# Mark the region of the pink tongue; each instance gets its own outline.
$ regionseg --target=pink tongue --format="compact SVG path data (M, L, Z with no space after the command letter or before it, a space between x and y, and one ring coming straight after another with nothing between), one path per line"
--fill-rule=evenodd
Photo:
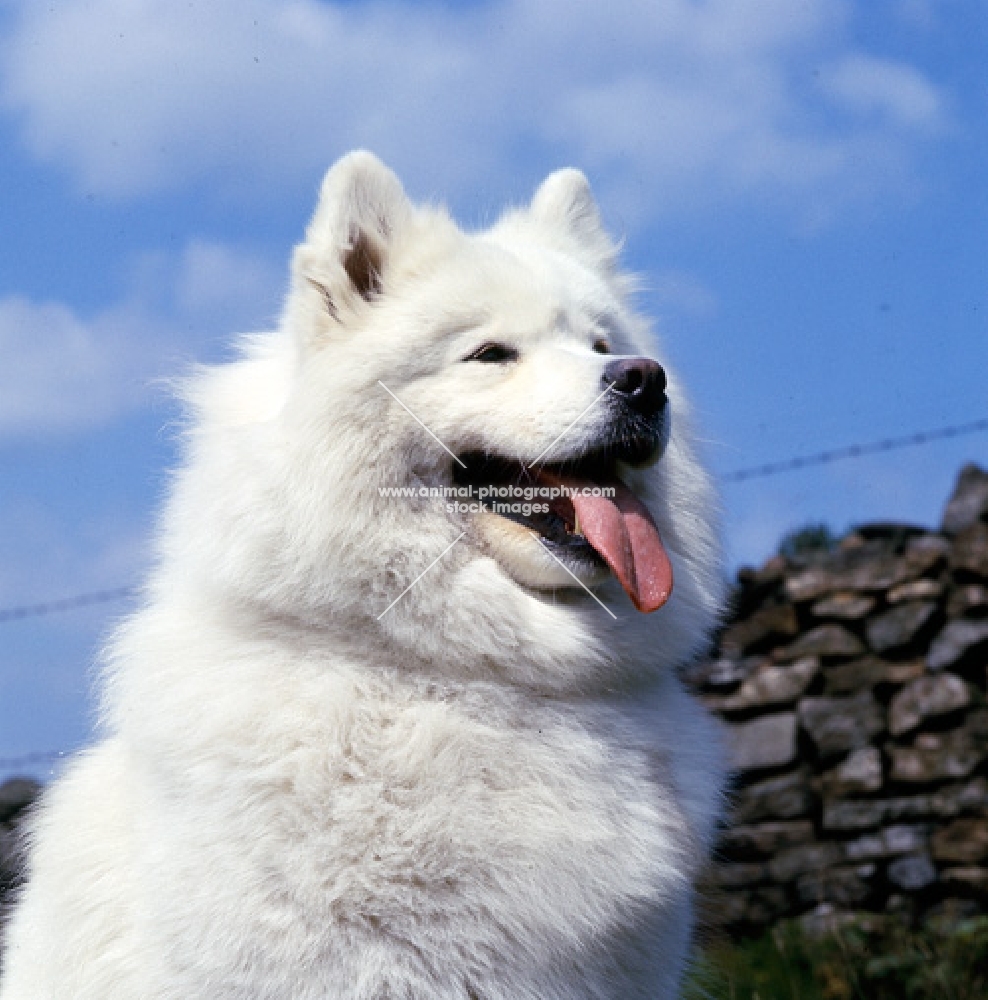
M579 520L580 530L588 542L604 559L639 611L650 612L657 610L669 599L673 584L671 564L651 515L642 502L623 484L616 480L606 485L614 490L614 497L591 496L588 491L600 484L557 476L547 472L540 472L539 479L553 485L563 485L575 492L561 503L571 503Z

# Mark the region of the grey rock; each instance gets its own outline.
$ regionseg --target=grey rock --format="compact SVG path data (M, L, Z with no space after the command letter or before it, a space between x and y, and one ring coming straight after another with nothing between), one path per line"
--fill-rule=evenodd
M889 706L889 730L893 736L899 736L915 728L928 719L967 707L971 702L971 694L967 684L955 674L944 673L936 675L919 677L894 696Z
M766 663L746 679L735 693L718 698L709 698L704 701L712 710L728 713L791 703L799 698L807 689L820 670L820 661L814 657L806 657L787 666L779 666Z
M950 594L947 603L947 614L949 618L956 618L969 617L976 618L988 616L988 587L981 584L968 584L956 587Z
M874 597L864 595L851 592L839 592L816 602L811 608L811 612L815 617L855 621L865 617L876 607L876 601Z
M972 582L988 579L988 525L978 524L964 530L954 538L951 550L950 567L955 577L961 581L975 578Z
M827 798L841 798L875 792L881 788L883 779L881 753L876 747L866 746L853 752L837 766L821 775L820 780L821 793Z
M786 660L790 661L812 656L827 660L859 656L866 651L860 639L844 627L837 624L824 624L816 627L805 633L784 649L775 651L774 657L779 660Z
M926 578L921 578L904 583L891 589L886 596L889 604L895 605L906 601L923 600L930 600L937 601L943 596L944 588L942 583L937 580Z
M727 656L740 656L747 653L762 651L781 642L787 641L798 634L799 628L795 610L791 605L781 604L762 608L746 619L731 625L725 631L721 639L721 648Z
M741 772L785 766L793 762L797 756L796 735L796 713L787 712L767 715L750 721L726 726L731 749L731 759L734 769Z
M988 861L988 818L960 818L934 832L931 841L932 854L937 861L967 864L977 864Z
M10 778L0 786L0 822L7 822L33 803L41 792L41 785L32 779L24 778Z
M919 825L892 825L878 831L844 843L844 852L848 861L872 861L907 854L917 853L926 849L928 844L930 827L926 824Z
M890 818L889 800L835 800L824 803L822 822L823 828L828 831L846 832L871 829L879 826ZM917 809L912 815L921 816L929 813L928 802L926 809ZM907 818L905 815L898 818Z
M918 854L898 858L889 864L887 870L887 877L890 883L901 890L909 892L917 892L935 883L937 879L937 870L928 854Z
M835 695L852 693L882 685L899 686L907 683L923 675L925 671L924 660L890 661L871 655L860 659L830 667L825 672L825 688L828 695Z
M932 817L944 819L953 818L964 812L988 811L988 779L978 777L964 783L943 788L933 793L872 800L837 800L824 803L822 824L825 830L837 832L850 832L870 829L889 823Z
M688 667L683 673L683 680L692 687L707 690L721 690L734 688L746 679L763 660L763 657L752 657L740 658L721 656L715 659L700 661Z
M870 593L884 592L922 574L933 556L919 551L911 558L894 556L888 542L856 542L853 548L842 546L842 550L825 565L815 565L790 575L785 582L786 593L791 602L800 603L818 599L832 593L854 591Z
M796 846L785 850L776 855L768 864L768 872L773 881L782 883L791 881L802 875L837 865L844 860L843 853L839 845L832 840Z
M972 774L979 765L988 755L988 746L964 727L947 733L924 733L917 737L912 746L888 748L891 761L890 776L893 781L909 783L928 783L946 779L964 778Z
M813 797L804 771L796 771L746 786L737 793L735 806L732 813L733 822L740 824L751 823L766 819L793 819L804 815L810 811L813 803Z
M947 562L951 549L950 541L941 535L929 533L924 533L909 540L906 547L905 558L907 564L917 576L932 573L940 570Z
M935 621L938 611L937 603L929 601L912 601L898 605L868 621L865 630L869 644L876 653L886 653L906 648L919 640L925 630L929 629Z
M876 873L876 866L872 864L850 866L840 866L806 874L800 877L797 882L797 895L802 903L816 903L827 902L840 906L853 906L862 904L871 894L871 887L869 883Z
M819 697L804 698L799 707L800 724L810 737L820 757L825 759L858 749L866 745L885 729L884 710L868 691L851 697L841 698Z
M770 856L787 847L811 841L814 835L814 825L808 820L786 821L737 826L726 831L721 835L719 847L721 851L733 857L746 858Z
M988 650L988 620L968 620L962 619L948 622L934 640L927 655L927 665L930 670L936 672L956 667L969 657Z
M988 517L988 472L970 463L961 470L953 493L947 503L942 520L942 530L949 534L956 534L975 524L981 519Z
M941 789L929 796L932 815L944 818L954 817L963 812L975 812L988 813L988 779L979 777L961 784Z
M749 888L766 880L767 872L767 866L763 863L749 862L751 863L722 863L713 865L705 875L704 882L718 889L727 890Z
M941 873L941 879L945 884L969 889L981 895L988 895L988 868L971 866L953 867L944 869Z

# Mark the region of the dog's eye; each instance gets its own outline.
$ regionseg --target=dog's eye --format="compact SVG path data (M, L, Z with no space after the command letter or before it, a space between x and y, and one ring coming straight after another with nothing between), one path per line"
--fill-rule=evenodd
M493 364L510 362L518 359L518 352L513 348L494 343L488 343L483 345L464 359L466 361L476 361Z
M593 345L593 349L596 353L603 354L610 354L610 347L606 340L602 339L597 339Z

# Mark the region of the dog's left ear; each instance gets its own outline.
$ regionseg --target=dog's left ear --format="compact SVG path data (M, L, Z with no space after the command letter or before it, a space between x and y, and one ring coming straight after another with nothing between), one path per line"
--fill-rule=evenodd
M579 170L568 168L551 173L536 191L529 210L532 217L565 238L577 252L608 271L613 269L616 264L618 249L605 230L601 216L586 176Z
M343 325L382 293L395 245L407 227L412 213L412 207L396 175L371 153L359 150L342 158L327 173L322 184L318 206L307 229L305 242L296 249L293 265L296 298L311 301L314 290L325 317Z

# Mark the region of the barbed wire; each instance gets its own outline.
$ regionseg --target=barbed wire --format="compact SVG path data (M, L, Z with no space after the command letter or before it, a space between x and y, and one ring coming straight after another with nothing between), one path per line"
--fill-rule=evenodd
M720 478L725 482L741 482L754 478L771 476L812 466L829 464L837 461L927 444L937 440L948 439L980 432L988 431L988 417L973 422L913 433L905 436L888 438L869 443L852 445L808 455L733 471Z
M79 594L70 597L0 610L0 624L32 617L38 617L60 612L73 610L83 607L122 600L135 595L138 589L132 585L113 589Z
M971 434L988 431L988 417L974 421L861 444L856 444L772 463L734 470L720 477L721 481L727 483L740 483L751 479L768 477L813 466L824 465L843 460L928 444L934 441L955 438ZM80 594L70 597L0 610L0 624L74 610L83 607L119 601L134 596L138 588L132 585L112 589Z

